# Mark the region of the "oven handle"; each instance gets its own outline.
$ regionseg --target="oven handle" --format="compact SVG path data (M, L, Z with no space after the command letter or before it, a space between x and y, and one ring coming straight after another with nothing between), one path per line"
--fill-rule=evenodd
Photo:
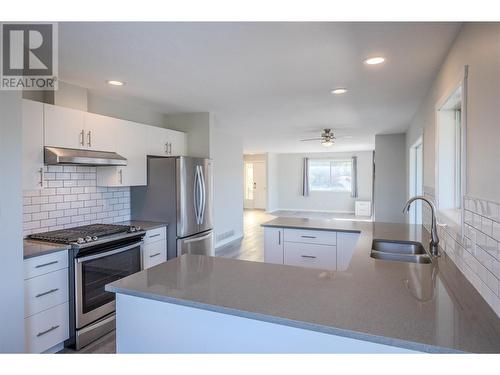
M76 259L76 262L79 263L105 257L130 250L138 246L142 245L143 241L141 241L136 243L110 251L96 254Z

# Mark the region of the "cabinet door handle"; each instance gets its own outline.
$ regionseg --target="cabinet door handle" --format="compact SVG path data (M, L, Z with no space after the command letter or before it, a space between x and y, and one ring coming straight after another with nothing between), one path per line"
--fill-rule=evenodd
M316 256L306 255L301 255L302 258L315 259L316 259Z
M42 332L40 332L35 336L38 337L42 336L44 335L58 328L59 328L60 325L55 325L57 326L53 326L47 330Z
M314 239L317 237L315 236L303 235L300 237L305 238Z
M172 155L172 144L173 143L169 142L169 155Z
M51 265L56 264L59 262L57 261L51 261L53 262L43 263L45 264L36 265L35 268L40 268Z
M50 290L36 295L35 298L38 298L55 292L59 290L59 288L55 288Z
M119 171L119 183L122 184L123 184L123 171L121 168Z
M80 133L80 145L83 146L85 145L84 141L85 133L83 128L82 131Z
M168 154L168 143L165 143L165 154Z
M91 147L91 131L88 131L87 138L87 143L88 147Z
M158 253L151 255L150 254L150 258L156 257L157 256L161 254L161 252L158 252Z
M39 184L42 188L44 184L43 185L44 175L44 170L45 169L41 168L39 170L40 175L40 179Z
M281 231L279 231L278 234L278 244L281 245Z
M156 234L148 236L148 238L152 238L157 237L161 235L159 232L158 234Z

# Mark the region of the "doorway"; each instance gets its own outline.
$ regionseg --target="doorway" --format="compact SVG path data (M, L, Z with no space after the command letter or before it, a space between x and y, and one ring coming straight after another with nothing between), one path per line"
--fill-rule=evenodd
M410 189L409 193L409 197L423 194L423 147L422 136L410 147L410 153L409 158L410 162L409 185ZM422 224L422 202L419 200L414 203L410 208L410 224Z
M266 166L264 161L244 161L244 189L245 187L244 206L245 209L266 209L267 188L266 173Z

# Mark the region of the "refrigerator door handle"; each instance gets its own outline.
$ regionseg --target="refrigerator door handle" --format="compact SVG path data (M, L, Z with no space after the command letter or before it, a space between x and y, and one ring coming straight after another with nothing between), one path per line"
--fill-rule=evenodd
M200 171L201 191L202 192L201 197L201 201L200 220L200 225L203 224L204 220L205 211L206 203L206 189L205 180L203 172L202 166L199 167Z
M196 224L200 225L200 221L199 216L200 218L199 209L199 173L198 166L196 166L194 180L193 199L194 197L193 202L196 220Z

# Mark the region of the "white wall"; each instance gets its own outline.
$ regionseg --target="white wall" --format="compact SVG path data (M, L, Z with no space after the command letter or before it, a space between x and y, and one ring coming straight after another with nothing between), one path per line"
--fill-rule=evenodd
M469 65L467 100L467 157L468 161L467 176L468 183L467 187L469 195L500 202L500 127L499 123L500 115L500 49L500 23L470 23L463 26L448 54L432 86L416 114L407 133L407 149L422 133L424 146L424 185L431 188L435 187L434 165L435 159L435 130L436 126L435 109L436 104L448 93L453 89L459 78L463 75L464 65Z
M213 160L214 194L214 228L215 238L231 231L235 232L232 236L216 242L215 246L218 247L239 238L243 237L243 146L242 141L239 137L219 131L214 126L211 130L210 139L210 155Z
M2 239L0 247L0 264L2 268L0 275L0 353L24 351L24 298L22 231L22 191L21 184L22 150L22 116L21 93L2 91L0 95L0 221L0 238Z
M354 212L354 202L357 200L372 200L372 151L364 151L362 152L340 153L315 153L305 154L301 153L287 154L276 154L276 165L270 164L270 168L275 169L275 182L273 179L273 173L270 173L268 184L268 189L270 192L270 206L275 209L296 210L310 210L344 212ZM351 193L341 192L319 192L311 191L308 197L301 196L302 186L303 157L316 158L350 158L353 156L358 156L358 198L351 198Z
M375 163L374 202L374 215L375 221L388 222L405 222L408 220L406 215L401 212L406 201L406 193L407 189L406 178L406 134L388 134L375 136Z
M279 195L278 164L278 159L277 154L271 153L266 153L267 177L267 212L272 212L279 209Z

